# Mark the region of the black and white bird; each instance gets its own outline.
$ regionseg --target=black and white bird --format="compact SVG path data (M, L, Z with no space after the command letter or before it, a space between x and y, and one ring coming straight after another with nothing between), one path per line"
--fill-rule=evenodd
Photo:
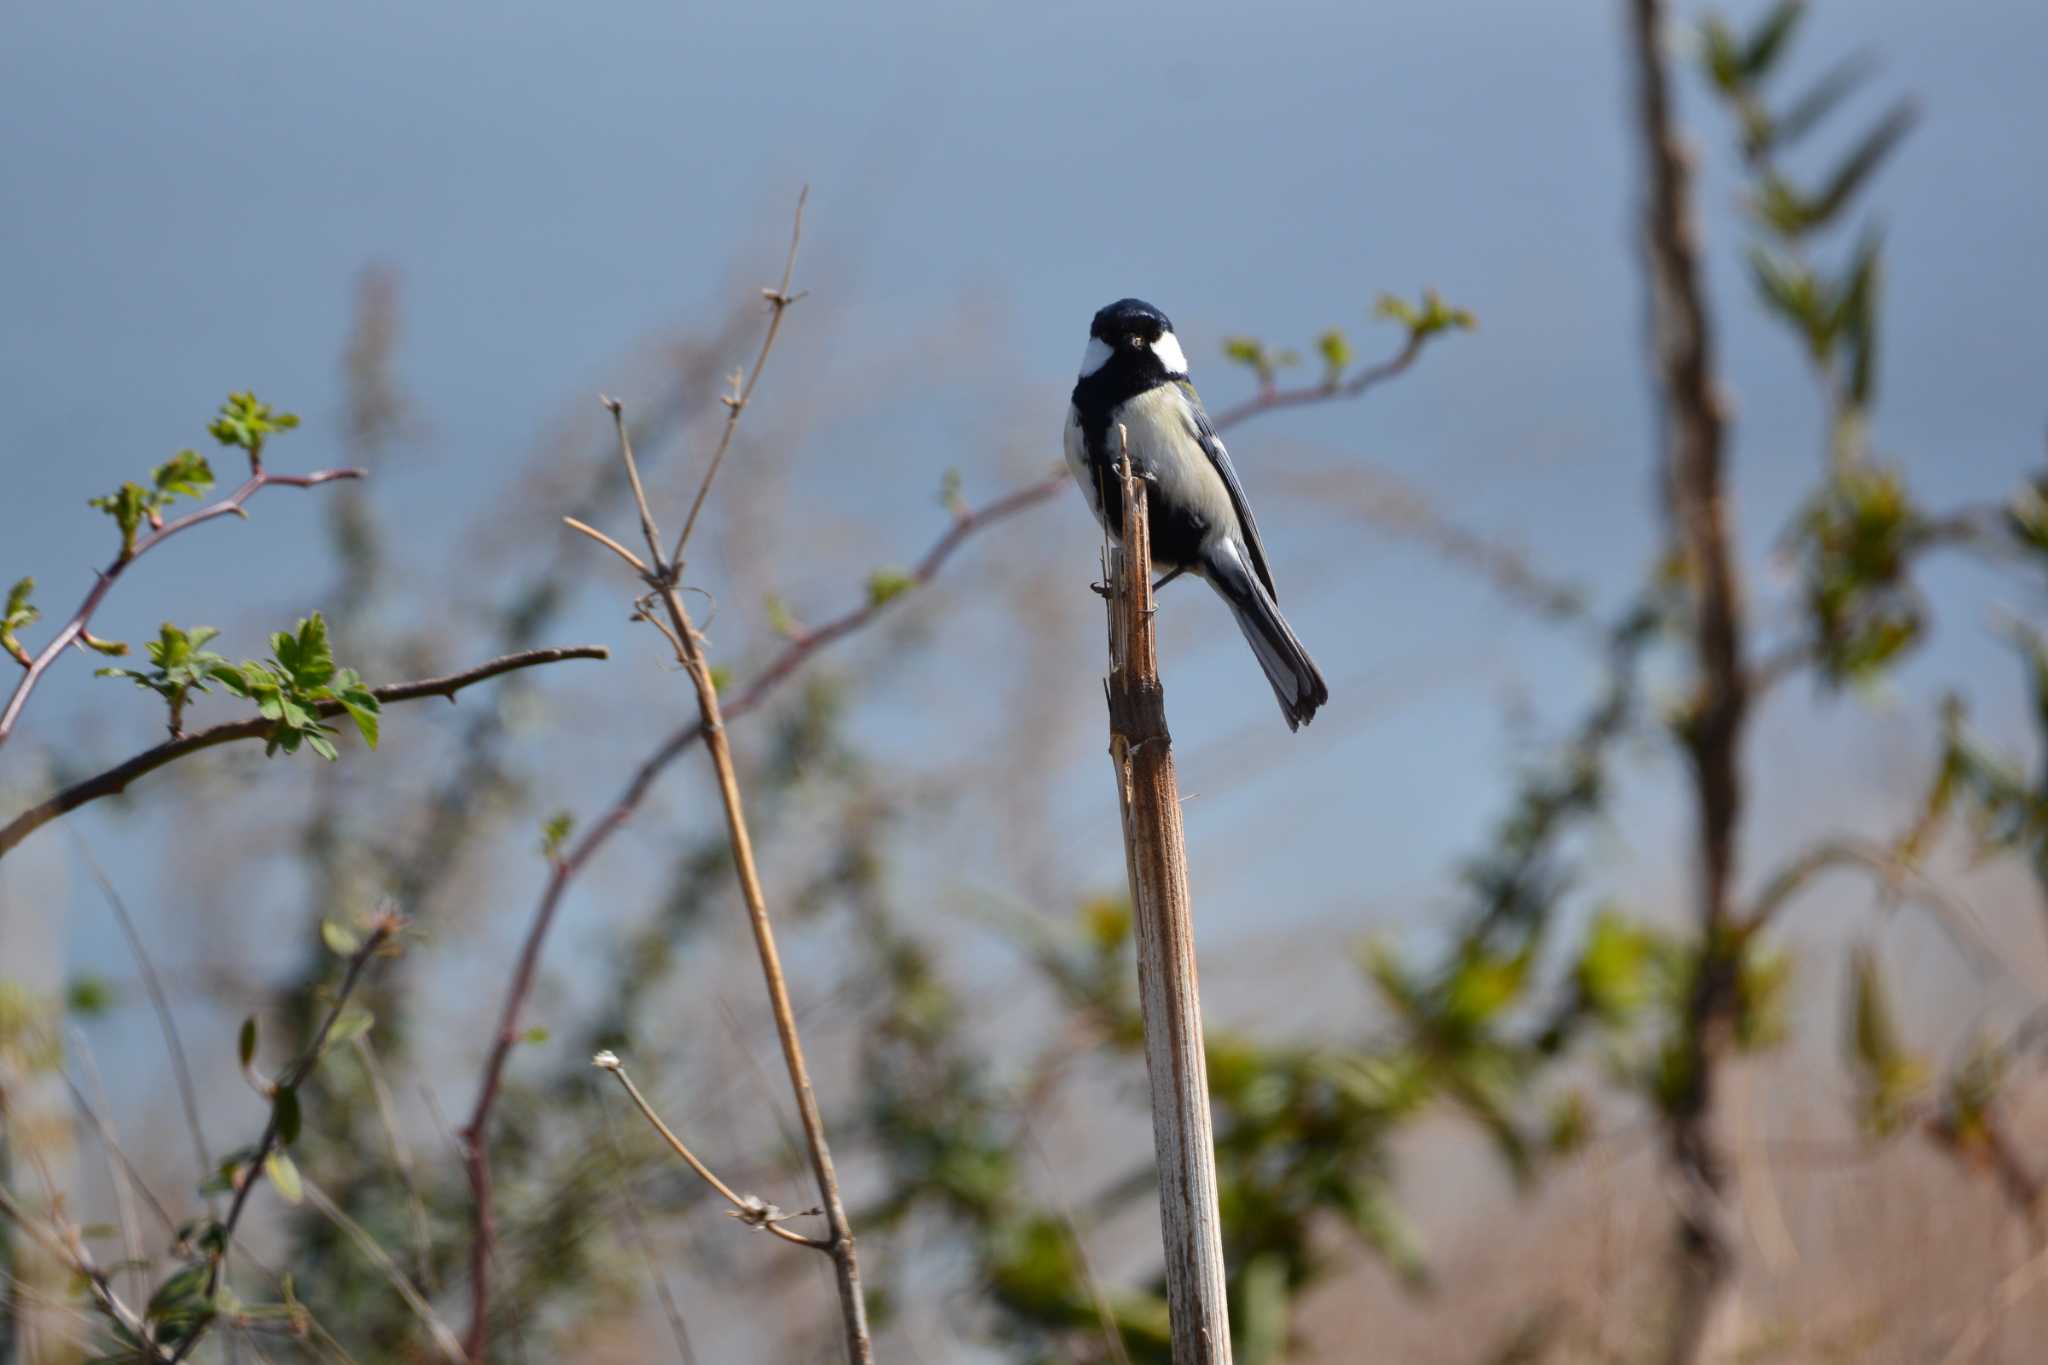
M1123 516L1120 427L1126 436L1133 473L1146 480L1152 563L1167 570L1159 586L1186 572L1207 580L1228 604L1274 691L1291 729L1310 720L1329 695L1323 678L1281 614L1256 522L1234 469L1188 377L1186 360L1166 315L1141 300L1126 297L1096 312L1065 427L1065 458L1097 517L1111 536L1120 538Z

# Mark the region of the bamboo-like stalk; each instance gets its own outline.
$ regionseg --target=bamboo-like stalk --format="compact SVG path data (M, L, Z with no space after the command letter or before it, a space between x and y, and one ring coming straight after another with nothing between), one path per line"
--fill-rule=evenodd
M1174 1365L1228 1365L1232 1358L1212 1128L1180 800L1156 657L1145 483L1131 475L1126 457L1123 475L1123 544L1110 550L1107 575L1110 670L1107 683L1110 737L1135 923L1138 972L1159 1179L1166 1275Z

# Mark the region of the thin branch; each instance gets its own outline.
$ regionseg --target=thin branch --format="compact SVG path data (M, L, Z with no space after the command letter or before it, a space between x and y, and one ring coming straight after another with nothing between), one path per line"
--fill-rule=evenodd
M1340 399L1356 398L1377 386L1402 374L1417 360L1428 342L1430 336L1418 331L1413 331L1400 351L1390 359L1364 369L1349 378L1289 388L1265 388L1253 396L1227 409L1211 420L1219 431L1253 416L1278 409Z
M849 1361L854 1365L869 1365L873 1354L853 1232L843 1202L822 1115L810 1077L762 885L718 693L703 648L703 637L694 625L674 580L674 564L655 564L663 579L659 594L680 649L677 655L696 692L702 733L718 787L734 863L802 1130L827 1219Z
M750 402L789 307L804 295L790 293L790 284L801 238L804 208L808 197L808 185L801 190L795 212L790 244L781 281L775 289L762 291L771 308L770 317L756 361L738 392L724 400L729 411L720 439L698 489L678 540L666 559L679 571L684 559L684 553L712 485L735 434L742 414Z
M607 1109L603 1114L607 1141L622 1177L619 1183L619 1207L628 1235L644 1265L666 1319L683 1365L697 1365L697 1358L683 1314L670 1289L666 1275L657 1260L653 1243L632 1188L615 1115Z
M1772 877L1759 893L1741 923L1744 936L1762 931L1823 871L1845 867L1862 869L1874 875L1889 897L1916 902L1929 910L1943 932L1978 977L2011 976L2011 971L1990 940L1986 931L1972 907L1890 849L1866 841L1844 838L1826 841L1807 850Z
M561 520L572 529L596 541L612 551L644 578L650 572L648 566L629 549L613 538L574 517L564 516Z
M27 810L0 829L0 856L4 856L37 828L85 804L119 794L133 781L192 753L225 744L269 736L274 723L261 717L217 725L164 743L143 752L106 771L77 783ZM453 697L462 689L512 671L574 659L607 659L610 652L603 646L579 646L525 651L495 659L458 674L384 686L371 690L381 703L403 702L431 696ZM324 719L341 715L343 710L340 702L324 702L316 710Z
M301 1182L307 1201L345 1233L361 1253L384 1274L396 1293L426 1327L437 1348L450 1360L459 1362L464 1359L460 1342L454 1333L434 1312L422 1293L371 1234L337 1205L317 1184L302 1175Z
M613 416L618 444L629 481L641 527L655 570L662 567L661 537L646 495L623 416L622 405L618 400L601 395L600 402Z
M76 845L99 889L112 910L137 962L171 1061L176 1087L181 1101L202 1179L214 1170L207 1148L187 1057L162 983L125 903L82 837L76 838Z
M354 991L370 959L379 953L402 929L405 921L392 909L380 912L348 960L343 980L334 993L327 1012L306 1049L274 1080L273 1093L297 1088L318 1063L334 1025ZM267 1160L281 1145L279 1106L272 1103L264 1130L245 1168L240 1174L227 1216L222 1223L218 1249L210 1253L205 1298L211 1300L219 1288L236 1229L255 1187L261 1182ZM203 1326L184 1339L172 1358L173 1364L186 1358L205 1335Z
M0 746L5 744L38 681L66 648L83 639L91 619L118 578L140 557L181 531L225 515L246 515L244 505L266 486L308 488L336 480L365 478L365 471L355 468L339 468L302 475L280 475L259 469L228 497L170 522L138 540L131 551L126 549L105 569L99 572L95 583L69 621L30 662L0 716Z
M415 1272L422 1287L429 1290L434 1288L431 1239L424 1202L418 1187L411 1150L400 1129L393 1101L372 1047L366 1035L359 1035L353 1040L353 1048L364 1069L400 1182L406 1193L416 1266Z
M755 1196L738 1194L695 1156L658 1114L637 1088L614 1053L599 1052L593 1059L593 1065L614 1075L635 1105L671 1148L699 1177L731 1205L729 1214L749 1226L764 1230L794 1244L829 1253L834 1249L831 1241L811 1238L781 1226L784 1219L801 1215L784 1213L776 1206Z
M45 1228L15 1201L4 1185L0 1185L0 1213L16 1224L84 1282L102 1312L134 1340L153 1362L174 1362L178 1357L168 1355L154 1341L147 1322L118 1295L107 1273L97 1265L75 1227L53 1215L54 1228Z
M1645 229L1650 355L1663 410L1662 474L1675 548L1682 556L1692 609L1695 686L1680 730L1691 762L1696 808L1699 954L1682 1030L1684 1087L1671 1107L1666 1132L1670 1165L1683 1182L1676 1245L1677 1287L1663 1357L1670 1365L1689 1365L1700 1357L1732 1280L1739 1241L1726 1195L1727 1165L1713 1129L1714 1090L1722 1062L1735 1043L1740 937L1730 933L1737 830L1742 806L1739 757L1749 698L1743 655L1742 610L1731 543L1725 474L1726 414L1714 368L1712 320L1706 302L1693 197L1691 152L1682 145L1672 110L1664 0L1629 0L1631 52L1637 74L1637 127L1646 173Z

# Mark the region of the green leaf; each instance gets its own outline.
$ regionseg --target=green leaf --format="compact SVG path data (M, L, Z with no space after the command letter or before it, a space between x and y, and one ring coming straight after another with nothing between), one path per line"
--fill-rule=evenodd
M872 572L867 581L867 599L870 607L879 607L912 590L917 586L916 579L900 571L881 569Z
M1317 343L1318 351L1324 363L1326 382L1334 385L1355 358L1347 337L1341 329L1331 328L1320 334Z
M184 1267L164 1280L151 1295L144 1316L159 1328L172 1327L177 1329L171 1339L178 1340L189 1334L191 1329L211 1316L212 1308L206 1297L206 1286L210 1276L210 1265L203 1260Z
M8 593L4 613L0 613L0 648L20 661L28 663L28 655L16 636L16 632L31 625L40 618L40 612L30 601L36 582L32 577L24 577L13 584Z
M201 497L214 486L214 476L207 459L190 449L179 451L172 459L156 467L151 478L162 503L166 504L175 497Z
M117 1001L117 992L106 979L95 975L83 975L73 979L67 987L66 1004L68 1012L86 1018L93 1018L106 1014Z
M1780 255L1759 244L1751 244L1747 253L1755 286L1766 305L1798 330L1816 362L1825 360L1838 327L1825 304L1820 284L1813 271L1802 263Z
M338 685L333 689L336 697L353 722L367 746L374 750L378 744L380 729L381 703L351 670L341 670Z
M89 506L103 511L115 520L121 533L123 558L133 554L139 530L144 523L149 509L148 495L142 487L131 482L123 484L114 494L89 500Z
M1848 342L1851 358L1849 396L1857 409L1868 408L1872 400L1878 352L1877 294L1881 276L1881 236L1874 229L1863 234L1835 303L1834 326Z
M575 818L571 811L563 810L556 812L543 823L541 849L542 855L552 861L560 856L563 849L574 830Z
M279 1140L286 1145L294 1144L301 1130L302 1114L295 1086L283 1086L278 1089L273 1101L273 1111Z
M255 1016L251 1015L244 1020L240 1028L238 1039L238 1057L241 1066L246 1069L252 1064L256 1051L258 1040L258 1022Z
M223 446L239 448L247 452L253 461L259 458L267 437L277 432L295 428L299 422L297 415L273 411L269 404L258 401L251 392L232 393L219 410L220 415L208 426L209 433Z
M1740 57L1740 72L1745 81L1753 83L1765 77L1784 51L1805 13L1804 0L1780 0L1779 4L1761 21L1751 35Z
M274 656L298 689L312 690L324 685L334 676L335 668L324 617L317 611L298 623L296 635L279 632L272 636Z
M104 639L93 636L89 632L81 631L78 640L88 648L104 656L113 657L125 657L129 652L129 646L124 642Z
M523 1043L534 1045L546 1044L551 1034L545 1026L534 1026L524 1031L520 1038Z
M1809 212L1810 226L1820 226L1832 220L1879 167L1918 120L1918 110L1911 100L1904 100L1897 104L1874 126L1847 156L1812 202Z
M1862 1086L1862 1118L1866 1127L1880 1136L1894 1131L1904 1122L1927 1077L1927 1067L1901 1043L1875 954L1868 946L1859 946L1852 957L1850 976L1850 1060Z
M361 948L361 940L354 932L332 920L322 920L320 932L325 946L337 956L350 957Z
M281 1198L290 1204L296 1205L303 1201L304 1194L302 1180L295 1164L287 1154L280 1150L269 1153L264 1162L265 1173Z
M350 1006L343 1009L337 1016L328 1033L327 1046L334 1046L352 1041L367 1034L375 1023L375 1014L367 1008L360 1006Z
M1703 22L1701 31L1703 64L1710 81L1724 95L1734 95L1740 88L1743 59L1742 49L1733 31L1719 14L1710 13Z

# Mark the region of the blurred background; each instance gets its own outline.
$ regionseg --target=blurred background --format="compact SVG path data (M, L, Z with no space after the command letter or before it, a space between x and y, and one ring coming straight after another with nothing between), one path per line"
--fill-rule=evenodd
M388 898L411 923L350 999L375 1017L301 1085L300 1200L256 1190L229 1262L237 1296L190 1358L425 1360L472 1331L474 1204L460 1149L516 963L552 870L696 704L667 644L629 616L637 584L562 515L635 539L604 393L622 400L657 513L674 534L720 437L731 375L754 365L800 190L809 186L791 308L706 509L685 577L725 693L736 696L818 625L871 602L875 619L804 660L732 728L761 862L866 1271L882 1360L1166 1360L1149 1127L1103 711L1099 535L1070 487L971 529L928 584L903 577L960 518L1047 478L1093 310L1132 293L1169 312L1258 511L1286 611L1331 683L1328 709L1291 735L1222 605L1199 587L1162 598L1162 649L1191 857L1241 1361L2034 1361L2048 1314L2039 1008L2048 1003L2042 472L2048 9L2018 1L1657 7L1646 54L1628 4L1210 5L1158 10L1068 6L46 6L15 11L0 49L2 581L33 575L38 651L120 545L92 499L192 446L233 486L241 456L205 431L231 389L300 415L264 449L273 470L364 466L368 480L264 495L138 561L91 623L138 667L161 622L213 626L234 661L318 610L340 661L377 685L448 673L521 648L600 643L613 652L386 709L377 751L337 734L340 758L211 749L39 829L0 857L0 1360L73 1361L117 1350L104 1306L71 1273L82 1244L138 1314L208 1252L187 1221L223 1215L222 1171L266 1129L236 1053L248 1017L266 1076L305 1051L342 975L331 941ZM485 1139L496 1197L490 1359L786 1361L843 1359L830 1262L736 1225L587 1060L606 1047L727 1183L796 1211L816 1204L703 752L689 751L567 884ZM1659 66L1687 146L1715 390L1729 413L1723 481L1748 677L1726 923L1711 925L1699 807L1701 565L1668 509L1668 432L1697 416L1661 386L1642 231L1651 169L1637 90ZM161 703L76 652L59 658L0 755L1 820L164 739ZM187 728L249 713L216 686Z

